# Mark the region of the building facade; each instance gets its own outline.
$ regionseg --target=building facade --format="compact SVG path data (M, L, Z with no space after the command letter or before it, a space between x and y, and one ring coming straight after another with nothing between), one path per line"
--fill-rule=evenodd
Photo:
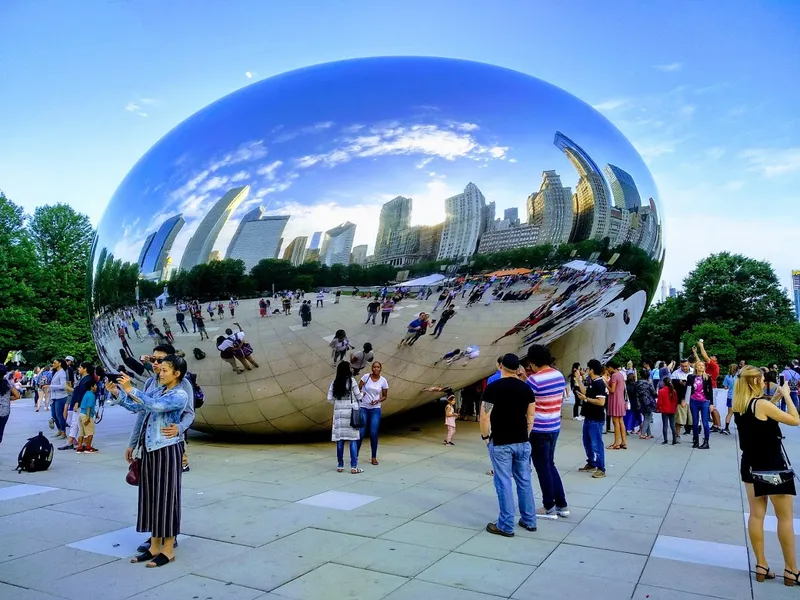
M320 262L328 266L336 264L349 264L356 228L356 224L350 222L346 222L325 232L323 238L322 245L320 251Z
M409 229L413 200L402 196L398 196L382 206L375 246L374 256L379 260L387 258L401 253L401 240L405 231Z
M465 188L464 193L445 199L445 206L446 217L443 229L440 247L437 256L437 260L442 260L456 258L467 258L475 253L481 235L485 228L489 212L486 207L485 197L475 184L470 182ZM494 211L492 206L491 219L494 219Z
M613 200L615 207L622 210L632 211L636 210L642 206L641 198L633 178L630 174L615 165L607 164L604 170L608 179Z
M320 248L323 232L314 232L312 235L311 241L309 245L309 250L317 250Z
M286 215L274 216L265 216L263 207L258 207L246 214L240 223L228 247L225 258L242 260L245 265L245 271L249 272L260 260L277 258L282 241L283 232L290 217Z
M363 265L366 263L367 251L368 247L367 244L364 244L353 247L351 258L351 264Z
M549 170L542 173L542 181L539 192L530 195L527 202L528 212L528 223L539 227L539 243L557 245L568 242L573 227L574 215L573 196L571 188L563 186L559 175L553 170Z
M290 261L293 266L297 266L303 263L304 261L306 250L306 245L308 241L308 236L299 236L294 238L284 250L283 259Z
M539 245L539 237L540 231L538 226L528 224L517 227L511 227L507 229L486 232L482 235L478 250L478 254L485 254L504 251L524 247L529 247Z
M509 222L513 225L519 225L520 221L518 212L518 208L514 207L512 208L508 208L504 210L504 215L503 219Z
M795 315L798 321L800 321L800 270L792 270L792 284L793 296Z

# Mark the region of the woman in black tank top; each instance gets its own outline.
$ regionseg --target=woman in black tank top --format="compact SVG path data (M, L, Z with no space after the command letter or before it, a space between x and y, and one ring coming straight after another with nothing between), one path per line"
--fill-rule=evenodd
M739 443L742 453L740 473L746 488L750 512L748 523L748 532L756 559L755 575L758 582L775 578L775 574L769 569L764 551L764 521L768 499L772 503L778 522L779 539L785 563L784 584L788 586L800 585L800 574L797 569L793 523L793 497L796 493L794 478L775 485L754 478L753 472L766 471L786 471L791 468L788 458L783 450L780 423L792 426L800 426L800 417L792 402L788 402L788 412L781 411L775 404L782 398L790 399L788 386L780 387L771 398L764 397L764 380L762 371L746 364L741 370L735 384L732 408L739 435Z

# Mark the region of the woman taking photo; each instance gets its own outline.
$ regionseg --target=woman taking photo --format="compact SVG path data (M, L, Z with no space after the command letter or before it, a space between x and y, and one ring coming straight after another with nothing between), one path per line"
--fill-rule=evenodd
M351 366L348 361L344 360L338 364L335 378L329 388L327 400L334 405L332 428L332 439L337 445L337 472L343 472L344 468L343 454L345 441L349 442L350 465L352 474L363 473L362 469L358 468L358 445L361 437L360 430L352 426L352 411L360 411L359 403L363 395L351 373Z
M702 361L696 361L695 366L695 372L687 376L686 393L692 417L693 435L693 443L692 448L709 449L709 439L710 431L709 427L710 405L713 400L713 384L711 378L706 372L706 364ZM700 422L698 418L702 418L702 422L704 434L704 441L702 446L699 442L699 436Z
M569 387L574 398L573 415L573 420L583 420L583 418L580 414L581 401L577 392L585 393L585 386L583 382L583 373L579 363L574 363L569 378Z
M106 386L112 394L117 396L119 404L131 412L139 413L137 423L140 432L138 446L133 455L141 453L139 465L139 490L137 531L151 533L150 549L131 559L132 563L146 562L148 568L160 567L175 560L175 538L180 532L181 508L181 487L183 444L183 436L168 437L163 433L164 429L178 424L188 399L180 384L188 371L185 359L169 354L161 360L159 375L159 386L152 394L147 394L133 387L130 378L123 374L119 376L118 386L109 381Z
M762 371L747 364L741 370L735 385L733 403L733 411L739 435L739 444L742 452L740 473L746 489L749 507L748 532L756 560L755 573L757 582L775 578L775 574L769 569L764 550L764 519L767 509L767 500L771 500L777 520L777 532L784 560L783 580L786 586L800 585L800 576L798 572L795 554L795 535L793 525L793 497L796 493L793 470L783 447L780 423L792 426L800 426L800 418L792 401L787 403L788 412L781 411L775 402L790 398L790 391L787 385L779 388L771 398L764 398L764 384Z
M364 436L369 433L371 452L371 465L378 465L377 455L378 441L378 433L381 415L381 405L387 399L388 391L388 381L381 375L382 363L376 361L372 364L370 374L364 375L358 383L359 390L363 392L363 397L361 401L361 412L364 423L358 443L359 452Z
M0 442L2 442L5 427L10 416L11 402L19 399L20 395L18 391L14 386L10 384L7 378L7 369L5 365L0 364Z

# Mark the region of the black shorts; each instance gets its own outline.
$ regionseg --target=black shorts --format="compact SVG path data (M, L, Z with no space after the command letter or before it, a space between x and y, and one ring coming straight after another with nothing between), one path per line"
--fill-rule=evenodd
M796 495L795 479L793 479L777 486L761 482L754 481L750 471L751 467L748 460L743 456L741 461L740 470L741 482L752 484L754 488L754 496L759 497L774 495Z

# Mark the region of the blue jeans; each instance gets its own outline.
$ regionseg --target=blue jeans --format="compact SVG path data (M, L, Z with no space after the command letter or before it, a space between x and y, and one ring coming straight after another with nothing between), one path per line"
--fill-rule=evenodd
M593 421L585 419L583 423L583 443L587 458L588 465L605 472L604 449L603 440L602 438L604 421Z
M710 409L708 401L690 400L690 408L692 419L693 435L695 439L699 439L699 433L700 425L698 416L702 415L702 422L704 433L704 439L708 441L710 432L709 425L709 415Z
M351 468L356 468L358 464L358 440L339 440L336 442L337 446L337 462L338 468L343 468L344 464L343 456L344 452L344 447L345 441L349 443L350 464Z
M530 463L531 457L531 451L529 442L495 446L491 442L489 446L494 472L494 483L499 503L499 516L497 522L497 527L504 532L513 533L515 509L512 485L512 476L516 484L518 504L522 522L527 527L536 527L536 519L535 506L531 483Z
M66 420L64 416L64 409L69 398L65 397L66 398L57 399L52 402L52 413L56 425L56 429L61 432L66 432Z
M362 441L365 437L367 430L369 434L371 450L371 458L377 458L378 438L379 426L381 415L381 407L371 408L367 408L361 407L361 414L365 425L361 429L361 438L357 442L359 453Z
M555 507L560 508L567 508L567 503L563 486L560 476L554 462L554 455L559 432L551 433L531 433L530 440L532 461L537 474L542 494L542 502L545 509L549 510Z

